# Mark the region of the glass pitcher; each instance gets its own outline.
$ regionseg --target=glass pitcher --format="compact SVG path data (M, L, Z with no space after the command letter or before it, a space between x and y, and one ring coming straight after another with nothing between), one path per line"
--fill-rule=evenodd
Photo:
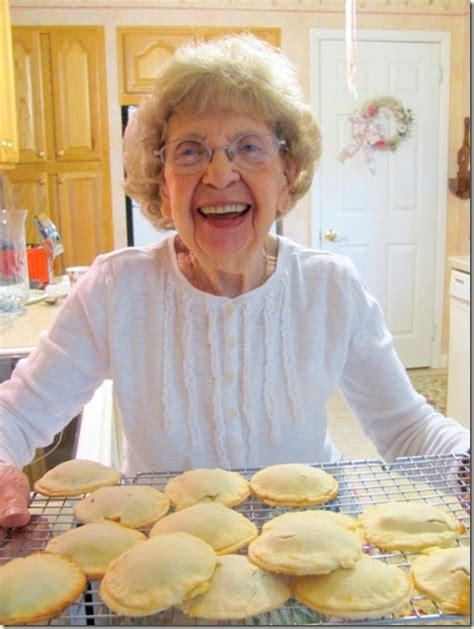
M25 222L28 210L13 210L1 209L0 214L0 322L4 322L24 312L26 303L29 297L29 282L25 236Z

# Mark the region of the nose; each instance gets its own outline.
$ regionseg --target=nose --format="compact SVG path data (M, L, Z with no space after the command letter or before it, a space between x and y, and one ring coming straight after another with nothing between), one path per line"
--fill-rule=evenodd
M240 175L233 162L228 157L225 150L221 147L215 150L210 160L206 165L202 178L202 183L218 188L224 188L234 182L239 180Z

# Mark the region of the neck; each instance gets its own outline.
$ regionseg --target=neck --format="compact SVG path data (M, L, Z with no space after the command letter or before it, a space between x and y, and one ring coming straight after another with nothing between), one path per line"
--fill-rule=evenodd
M207 266L191 252L185 248L177 247L178 263L181 271L192 285L199 290L212 294L232 298L254 289L263 284L273 272L275 259L268 254L266 240L261 249L255 256L253 261L243 269L237 271L211 267Z

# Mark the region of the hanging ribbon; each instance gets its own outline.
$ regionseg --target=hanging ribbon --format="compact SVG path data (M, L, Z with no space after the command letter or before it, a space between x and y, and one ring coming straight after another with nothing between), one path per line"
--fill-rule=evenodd
M348 117L352 123L352 129L353 141L342 150L339 156L340 161L342 162L349 157L351 157L362 148L364 152L366 161L371 174L375 174L375 158L374 154L375 150L379 149L381 144L385 139L383 130L380 124L367 118L360 114L355 114Z
M358 100L356 85L357 55L356 42L356 0L345 0L345 26L346 48L347 80L349 90L357 101Z

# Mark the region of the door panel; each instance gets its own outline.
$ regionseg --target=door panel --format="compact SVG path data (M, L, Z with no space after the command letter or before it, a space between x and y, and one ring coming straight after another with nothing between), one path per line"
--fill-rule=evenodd
M49 215L50 211L50 205L48 191L48 177L46 172L42 172L37 169L33 170L22 166L17 166L17 168L7 174L5 181L5 189L7 202L9 207L28 210L25 228L26 242L29 244L39 244L41 239L34 225L34 216L40 212L44 212Z
M100 83L97 57L99 52L98 39L93 31L79 33L62 28L61 31L52 31L50 35L51 41L51 57L56 155L58 162L101 159L100 99L101 95L98 87Z
M322 130L324 148L314 203L319 215L316 219L323 233L332 228L340 239L335 242L319 241L316 245L351 257L365 281L380 303L400 357L406 367L430 366L431 360L433 329L436 228L437 222L439 93L440 45L436 43L422 43L379 41L358 41L357 102L347 88L345 46L344 40L322 39L319 50L319 65L313 75L319 86L318 115ZM399 99L404 107L412 110L414 118L410 136L401 142L395 151L375 151L375 174L370 174L363 149L342 163L338 160L340 151L353 140L349 116L360 109L365 102L386 95ZM386 137L393 136L396 127L394 117L387 112L387 116L379 115L377 121L382 124Z
M43 95L41 53L41 36L39 31L34 31L28 28L16 27L13 31L13 48L15 73L20 159L21 163L44 163L47 159L47 153L44 104Z
M89 170L82 172L69 172L59 173L56 177L58 228L61 235L64 247L64 253L61 257L63 268L74 265L91 265L98 252L106 250L105 238L106 234L103 223L103 217L100 211L103 195L102 172Z

